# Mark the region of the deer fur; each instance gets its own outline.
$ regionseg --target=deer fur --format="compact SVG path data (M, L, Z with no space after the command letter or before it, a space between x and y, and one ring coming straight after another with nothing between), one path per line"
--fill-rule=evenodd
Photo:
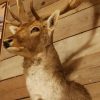
M91 100L91 98L88 92L84 87L85 86L81 85L80 84L73 81L66 80L66 76L65 76L63 68L58 55L54 47L53 42L53 35L56 24L57 23L60 11L58 10L56 10L47 20L47 21L42 20L37 17L35 21L31 21L28 23L21 24L18 28L18 26L10 26L9 28L13 34L13 35L5 40L4 41L4 46L8 51L24 57L24 64L23 62L24 71L26 79L26 84L28 91L30 95L31 100ZM33 12L34 14L35 9L31 7L31 9Z

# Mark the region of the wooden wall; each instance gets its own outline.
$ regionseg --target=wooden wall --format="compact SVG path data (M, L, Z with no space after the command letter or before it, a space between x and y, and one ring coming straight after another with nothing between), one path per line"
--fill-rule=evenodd
M89 0L91 1L86 1L80 5L80 6L73 10L68 12L63 15L60 16L58 23L55 30L54 37L54 44L57 51L60 57L62 63L67 73L68 68L69 69L73 69L67 76L70 80L74 80L84 85L88 89L92 96L93 100L100 100L100 0ZM3 100L30 100L26 88L25 83L25 79L23 74L23 70L22 66L23 58L9 53L2 47L2 53L0 57L0 99ZM37 7L38 13L42 16L43 16L43 12L48 13L48 9L58 6L59 3L61 8L63 5L62 0L51 0L49 3L49 0L45 0L47 5L39 6L38 4L43 0L36 0L38 6L34 5ZM4 38L11 34L7 33L6 32L10 32L8 31L10 30L6 29ZM15 5L11 6L14 7L16 9Z

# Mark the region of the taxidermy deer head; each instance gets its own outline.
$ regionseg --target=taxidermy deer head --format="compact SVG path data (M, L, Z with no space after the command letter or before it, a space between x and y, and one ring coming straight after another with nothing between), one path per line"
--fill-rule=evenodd
M16 54L21 55L25 57L30 57L32 55L33 51L35 52L33 53L37 53L39 52L45 47L52 43L53 41L52 37L55 26L59 16L60 11L58 10L55 11L47 20L48 21L44 21L42 18L41 19L35 11L33 7L33 0L31 0L30 7L32 13L35 18L35 20L32 20L32 18L29 18L27 14L25 12L24 7L22 1L23 0L17 0L18 9L19 13L19 17L18 17L13 13L12 12L9 5L8 6L9 11L12 16L15 20L19 22L20 23L16 25L10 22L10 24L12 24L9 28L11 32L14 35L8 38L8 39L4 41L4 46L7 50ZM32 52L30 52L31 50Z
M53 41L52 37L55 26L59 16L60 11L58 10L53 13L47 20L48 21L44 21L44 19L48 17L48 15L43 18L39 17L34 8L33 7L33 0L31 0L30 4L30 8L32 13L35 18L35 20L32 19L34 18L30 18L27 13L26 13L24 8L23 1L21 0L16 0L17 2L18 12L18 16L20 17L18 17L12 12L8 1L8 9L11 15L18 23L19 24L12 23L11 21L7 21L11 26L9 28L11 32L14 35L8 38L8 39L4 41L4 45L5 47L8 51L23 55L23 56L30 55L32 55L28 52L33 50L36 51L36 49L39 45L44 43L45 47L46 46L52 42L53 42ZM68 0L69 5L71 5L71 6L78 2L79 3L80 0ZM61 12L62 15L66 10L68 6L66 6Z

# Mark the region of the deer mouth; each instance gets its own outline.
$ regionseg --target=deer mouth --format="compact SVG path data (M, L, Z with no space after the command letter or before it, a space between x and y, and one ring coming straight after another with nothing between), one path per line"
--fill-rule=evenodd
M12 39L8 39L3 41L3 45L6 49L10 47L12 43Z
M11 39L9 40L7 40L3 41L3 45L6 50L7 48L7 51L14 52L18 52L23 50L25 48L23 47L13 47L12 44L13 43Z
M11 47L7 48L8 51L13 52L19 52L23 50L25 48L23 47Z

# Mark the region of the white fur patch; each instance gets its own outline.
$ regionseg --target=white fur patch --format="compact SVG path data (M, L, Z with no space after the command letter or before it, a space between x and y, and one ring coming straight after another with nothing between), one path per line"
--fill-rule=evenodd
M42 98L44 100L61 100L60 97L60 95L57 95L63 93L61 92L61 88L57 83L55 79L54 80L53 76L48 73L44 70L44 66L41 64L37 66L33 65L29 68L28 73L28 75L26 79L26 82L28 90L32 99L33 100L39 100L37 99Z

